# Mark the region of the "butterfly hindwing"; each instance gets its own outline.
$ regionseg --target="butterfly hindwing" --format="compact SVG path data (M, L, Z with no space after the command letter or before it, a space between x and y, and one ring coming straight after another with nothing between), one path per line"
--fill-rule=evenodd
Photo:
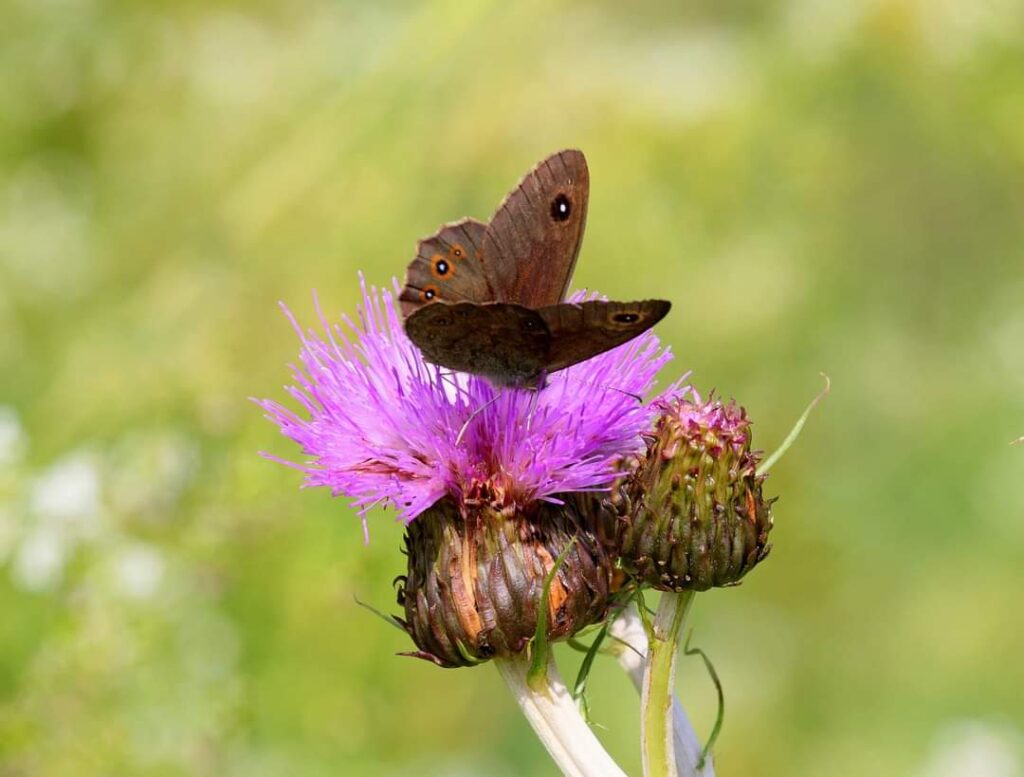
M548 357L550 335L540 312L510 303L436 303L424 306L412 314L406 321L406 331L411 340L419 347L426 361L454 370L482 375L501 385L525 385L542 372Z
M562 303L537 310L550 334L550 344L545 369L550 373L586 360L629 341L653 326L669 312L670 303L663 300L646 300L637 302L591 301L579 303Z

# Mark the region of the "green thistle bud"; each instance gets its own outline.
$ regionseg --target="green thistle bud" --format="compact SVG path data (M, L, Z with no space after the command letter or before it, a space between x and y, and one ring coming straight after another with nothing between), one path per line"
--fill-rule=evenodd
M613 559L591 531L586 529L575 507L535 501L526 511L480 503L460 506L446 497L410 523L405 538L409 573L401 578L397 601L406 610L403 625L420 650L412 654L446 667L472 665L496 656L506 656L522 652L536 632L545 580L561 554L569 549L551 582L548 599L547 630L548 640L564 639L603 618L609 603Z
M629 463L628 472L601 506L606 532L613 535L624 568L642 583L664 591L699 590L736 583L769 553L768 535L772 526L771 501L762 497L763 476L756 473L761 453L751 451L750 424L743 408L711 398L704 402L694 393L695 402L680 397L666 401L651 436L646 454Z

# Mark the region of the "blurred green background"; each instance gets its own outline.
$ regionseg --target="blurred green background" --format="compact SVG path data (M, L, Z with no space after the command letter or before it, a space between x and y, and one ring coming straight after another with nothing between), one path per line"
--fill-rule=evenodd
M829 373L834 389L768 483L778 502L773 556L739 587L697 598L694 641L710 653L725 684L728 717L717 750L719 775L1024 775L1024 447L1007 444L1024 433L1024 8L1020 3L944 0L520 3L151 2L12 0L0 13L0 775L554 775L554 768L491 667L449 671L393 655L411 643L353 603L354 595L394 612L392 578L404 569L393 514L371 514L369 547L352 510L323 491L299 491L300 474L258 458L257 450L297 455L246 397L281 398L298 342L275 304L284 299L309 324L314 287L332 315L355 308L358 270L379 285L402 273L418 237L463 214L484 218L536 160L566 145L585 149L592 169L591 211L576 283L625 299L667 295L676 307L657 331L678 354L664 381L693 368L696 386L736 397L751 410L758 447L773 449ZM630 773L639 773L637 701L615 665L598 664L591 702L600 737ZM714 720L714 692L697 658L682 661L679 688L701 732Z

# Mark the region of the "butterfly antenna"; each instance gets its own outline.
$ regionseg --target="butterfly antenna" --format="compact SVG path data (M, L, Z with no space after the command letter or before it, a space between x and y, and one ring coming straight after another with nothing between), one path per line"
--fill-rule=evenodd
M482 412L499 398L500 394L496 393L493 397L471 413L470 415L461 427L455 442L456 448L460 445L470 423Z
M540 395L541 390L547 385L547 373L542 371L535 386L523 386L523 390L529 391L532 395L530 399L529 410L527 417L527 431L531 429Z
M643 397L635 393L627 391L623 389L605 384L594 383L587 381L582 381L575 378L567 378L567 380L572 380L580 384L617 392L630 397L641 403L643 402Z
M463 396L467 394L467 388L459 383L454 372L445 370L440 370L440 376L443 383L453 389L456 395Z

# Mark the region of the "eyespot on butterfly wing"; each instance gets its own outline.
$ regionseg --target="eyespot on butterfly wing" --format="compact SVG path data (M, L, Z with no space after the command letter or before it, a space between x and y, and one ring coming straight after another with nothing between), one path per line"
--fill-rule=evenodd
M434 302L485 301L494 298L480 255L480 248L487 225L472 219L463 220L442 226L436 233L419 241L416 255L408 266L404 286L398 296L403 316L408 316L423 305Z

